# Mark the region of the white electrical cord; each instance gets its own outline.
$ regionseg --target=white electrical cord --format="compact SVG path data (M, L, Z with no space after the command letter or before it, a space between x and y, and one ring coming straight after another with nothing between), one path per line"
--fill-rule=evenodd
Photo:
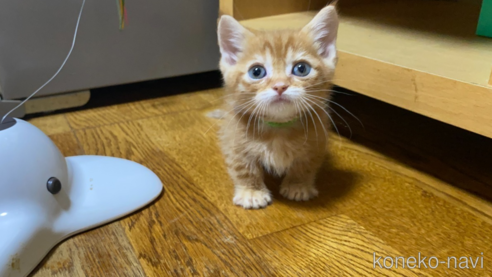
M78 31L78 29L83 9L85 5L85 0L83 0L78 17L75 30L73 39L71 47L64 61L56 73L45 83L33 93L19 104L11 110L6 114L3 117L0 123L1 125L7 117L7 116L27 102L29 100L48 84L58 75L65 65L71 54L74 48L75 43Z

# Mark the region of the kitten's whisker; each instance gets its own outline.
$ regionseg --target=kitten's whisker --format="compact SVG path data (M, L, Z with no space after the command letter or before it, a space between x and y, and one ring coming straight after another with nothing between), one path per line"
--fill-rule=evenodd
M307 87L303 89L305 90L303 91L308 92L323 92L321 91L332 92L342 94L350 96L352 96L354 95L346 92L339 91L332 88L317 88Z
M305 144L307 142L308 138L308 134L305 127L303 122L302 119L301 114L301 110L298 103L298 100L295 100L294 102L296 110L296 114L299 114L299 118L301 125L302 125L305 136L305 140L303 144Z
M254 111L253 109L252 115L253 121L253 141L255 137L256 127L257 111L257 109L258 111L262 104L261 102ZM250 119L251 121L251 117L250 115Z
M260 103L260 107L257 112L256 111L253 121L254 119L253 124L253 139L254 141L256 130L257 132L256 128L257 124L259 129L258 118L259 111L260 111L263 104L264 103ZM259 132L258 133L259 135Z
M339 79L334 78L330 81L334 82L347 81L352 81L347 79L343 79L337 78Z
M265 126L264 125L266 124L262 124L263 122L263 118L265 118L267 109L268 109L269 105L268 103L264 103L266 104L264 105L262 110L261 111L261 115L260 113L261 118L259 118L259 123L261 127L261 131L263 134Z
M327 100L330 99L330 95L325 96L325 97L313 94L306 94L306 96L312 96L325 99ZM322 90L306 90L308 91L304 91L307 92L322 92Z
M237 116L240 113L246 109L248 109L244 112L247 112L254 104L254 102L252 101L249 102L244 104L249 104L249 105L242 108L238 111L236 111L229 121L226 127L227 128L229 128L230 125ZM236 109L237 108L233 108L231 111Z
M212 100L212 102L216 102L224 99L227 97L233 97L237 95L233 94L228 94L230 93L227 94L222 96L216 99ZM241 94L250 95L254 95L257 93L245 93L241 92Z
M326 80L328 81L324 81L313 84L303 88L306 90L306 91L317 86L319 86L323 84L329 83L333 83L334 80ZM346 92L336 91L338 90L332 89L334 88L330 86L330 88L325 88L326 90L331 91L338 93L349 95L353 95ZM339 80L338 78L337 80Z
M263 109L262 114L263 118L265 117L267 108L268 108L268 105L265 105ZM262 126L261 129L262 134L264 132L265 124L261 124L263 122L260 122L261 126Z
M349 139L350 138L351 139L353 135L353 132L350 126L346 120L334 109L329 106L326 106L341 119L349 129L350 135Z
M321 119L319 115L313 107L308 103L304 100L307 106L317 117L320 122L320 124L322 127L324 132L325 138L326 141L327 137L327 132ZM313 120L313 124L317 124L314 122L314 118Z
M318 98L336 105L341 108L350 115L358 121L361 125L361 126L365 128L361 120L357 117L351 112L343 106L340 104L332 100L317 96L313 95L308 95L308 97L313 97Z
M256 103L253 103L247 107L249 108L243 112L239 118L238 122L240 122L243 117L249 113L250 118L251 116L253 114L248 111L253 108L253 111L258 107L254 104Z
M264 118L265 118L267 114L267 110L269 107L269 103L268 105L266 104L263 109L262 111L262 115L261 115L262 117L260 121L261 129L262 133L264 132L265 128Z
M225 95L224 95L216 99L212 100L214 102L220 101L226 98L227 97L231 97L235 95L229 94Z
M313 87L327 83L331 83L331 80L324 80L326 81L322 81L311 85L306 87L306 88L310 88Z
M308 135L309 137L309 125L308 118L306 112L307 111L303 109L304 116L305 118L306 128L306 132Z
M306 132L309 136L309 126L308 117L306 113L306 111L304 107L305 106L300 105L302 104L300 103L299 102L300 112L301 110L304 115L306 126Z
M250 115L246 128L246 138L248 137L250 122L251 124L251 120L253 116L257 110L260 106L261 105L257 105L255 109L254 109ZM253 140L254 138L254 134L253 135ZM254 132L254 130L252 131Z
M321 106L313 100L308 98L306 98L304 99L312 103L317 106L323 111L324 111L332 123L338 135L340 136L339 130L338 129L334 121L330 115L329 114L324 107Z
M337 78L331 78L331 79L324 81L326 82L330 82L334 83L332 82L343 81L350 81L352 80Z
M214 123L210 126L204 134L204 135L208 135L206 134L214 127L218 124L218 120L224 119L222 118L225 116L223 116Z
M350 138L352 138L353 133L351 128L347 121L338 113L332 108L328 105L325 104L327 103L324 103L326 107L327 107L337 115L346 125L349 129L350 133ZM317 101L315 100L309 100L309 98L306 98L310 101L314 103L319 107L327 114L331 121L331 119L332 119L328 112L323 108L319 105L315 103ZM334 121L332 120L333 125L334 123L334 128L337 129L337 134L338 132L338 130L336 126ZM340 134L339 135L340 137Z
M328 100L329 102L338 106L341 108L350 115L354 118L360 123L363 128L365 128L365 127L361 120L351 112L347 109L338 103L334 101L330 100Z
M247 110L244 111L239 118L236 124L233 140L233 144L235 144L235 140L237 132L237 129L241 120L244 116L245 115L247 114L250 109L254 107L254 103L253 103L248 106ZM231 120L232 123L233 119L239 114L236 113L236 115Z
M336 114L345 124L349 129L350 133L350 137L351 139L353 134L352 129L346 120L334 109L328 105L327 106L326 102L322 102L319 104L324 104L325 106L326 107ZM316 99L312 99L310 100L315 102L317 101L321 101L323 100ZM331 117L327 111L325 109L324 111L330 118L331 120ZM316 105L321 108L323 108L319 105L317 104L314 105ZM334 125L335 126L332 126L336 128L335 123L332 121Z
M256 132L256 125L258 125L258 134L260 137L260 133L259 130L260 126L259 121L261 116L260 115L262 109L265 104L266 103L262 103L264 102L260 103L259 108L255 115L254 123L253 128L253 140Z
M318 139L318 135L316 123L315 124L314 118L311 113L310 111L306 112L308 113L312 120L315 131L317 144L319 143ZM300 102L304 107L305 109L309 109L309 105L306 101L301 98L299 98L301 102Z
M298 104L298 100L293 100L293 102L295 109L295 114L298 115L299 119L301 119L300 111L299 108ZM305 131L303 122L301 121L303 120L300 120L302 125L303 125L303 130Z
M318 92L329 92L341 94L349 96L353 96L354 95L349 93L337 91L332 89L319 89L317 90L303 90L307 93Z
M327 80L323 81L310 85L304 88L310 88L321 85L328 83L332 84L336 81L343 81L340 79L330 79L332 80Z
M263 112L264 109L267 104L267 103L262 102L260 105L260 107L257 112L256 115L255 120L255 124L259 125L257 130L258 132L258 136L261 137L260 126L261 128L261 119Z
M245 106L247 104L251 102L253 102L253 100L251 100L238 106L226 112L224 112L224 115L219 118L215 123L210 126L204 134L205 135L215 126L221 121L218 120L221 120L229 113L237 108L242 107L240 106Z
M328 138L328 133L325 127L321 118L314 108L310 105L309 106L309 107L315 114L319 120L322 127L324 131L325 135L325 140L329 139ZM330 120L334 123L330 116L327 114ZM307 98L303 100L305 100L313 102ZM338 130L335 125L335 129L336 129L338 134L339 134ZM321 109L326 112L323 108Z
M246 111L242 113L241 117L238 119L235 129L233 141L233 146L235 143L236 133L239 124L241 120L248 111L253 107L254 107L255 103L252 99L252 102L248 107ZM234 115L234 116L231 120L231 121L236 117L239 112ZM228 126L227 127L228 129Z
M239 105L235 106L230 110L225 113L224 116L228 114L233 111L237 111L233 114L236 115L242 111L248 106L252 104L254 104L254 100L252 99L248 101ZM238 110L236 109L241 108Z
M353 96L355 95L347 92L336 91L338 90L331 89L330 91L336 93L345 95L349 96Z

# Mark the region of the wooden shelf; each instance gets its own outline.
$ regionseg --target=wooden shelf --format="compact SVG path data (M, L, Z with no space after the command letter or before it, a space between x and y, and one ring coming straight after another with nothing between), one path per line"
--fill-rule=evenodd
M340 59L335 79L335 84L435 119L487 136L492 138L492 39L476 36L475 32L479 14L481 1L470 0L454 1L430 1L384 1L377 3L348 5L340 7L341 22L339 30L338 46ZM310 11L258 18L241 21L243 25L257 29L299 28L308 22L316 12Z

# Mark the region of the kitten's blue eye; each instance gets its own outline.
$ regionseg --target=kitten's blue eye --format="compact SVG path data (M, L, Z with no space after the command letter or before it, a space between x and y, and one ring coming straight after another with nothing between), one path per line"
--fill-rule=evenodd
M304 62L300 62L295 65L292 70L292 74L303 77L308 75L309 74L311 70L311 66L308 64Z
M265 77L266 75L266 71L264 67L256 65L257 66L254 66L248 71L249 75L252 79L261 79Z

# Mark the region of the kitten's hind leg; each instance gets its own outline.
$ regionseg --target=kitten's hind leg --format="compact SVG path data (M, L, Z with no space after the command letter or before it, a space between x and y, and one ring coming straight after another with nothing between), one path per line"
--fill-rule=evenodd
M246 209L256 209L263 208L269 205L272 201L271 193L264 184L262 167L255 163L244 163L237 160L228 164L229 172L234 182L235 188L235 192L233 200L234 204L241 206Z
M286 198L290 200L303 201L307 201L317 196L318 196L318 191L315 186L315 178L318 170L318 166L312 164L306 163L307 164L301 163L303 164L296 163L290 168L281 184L280 189L280 194Z

